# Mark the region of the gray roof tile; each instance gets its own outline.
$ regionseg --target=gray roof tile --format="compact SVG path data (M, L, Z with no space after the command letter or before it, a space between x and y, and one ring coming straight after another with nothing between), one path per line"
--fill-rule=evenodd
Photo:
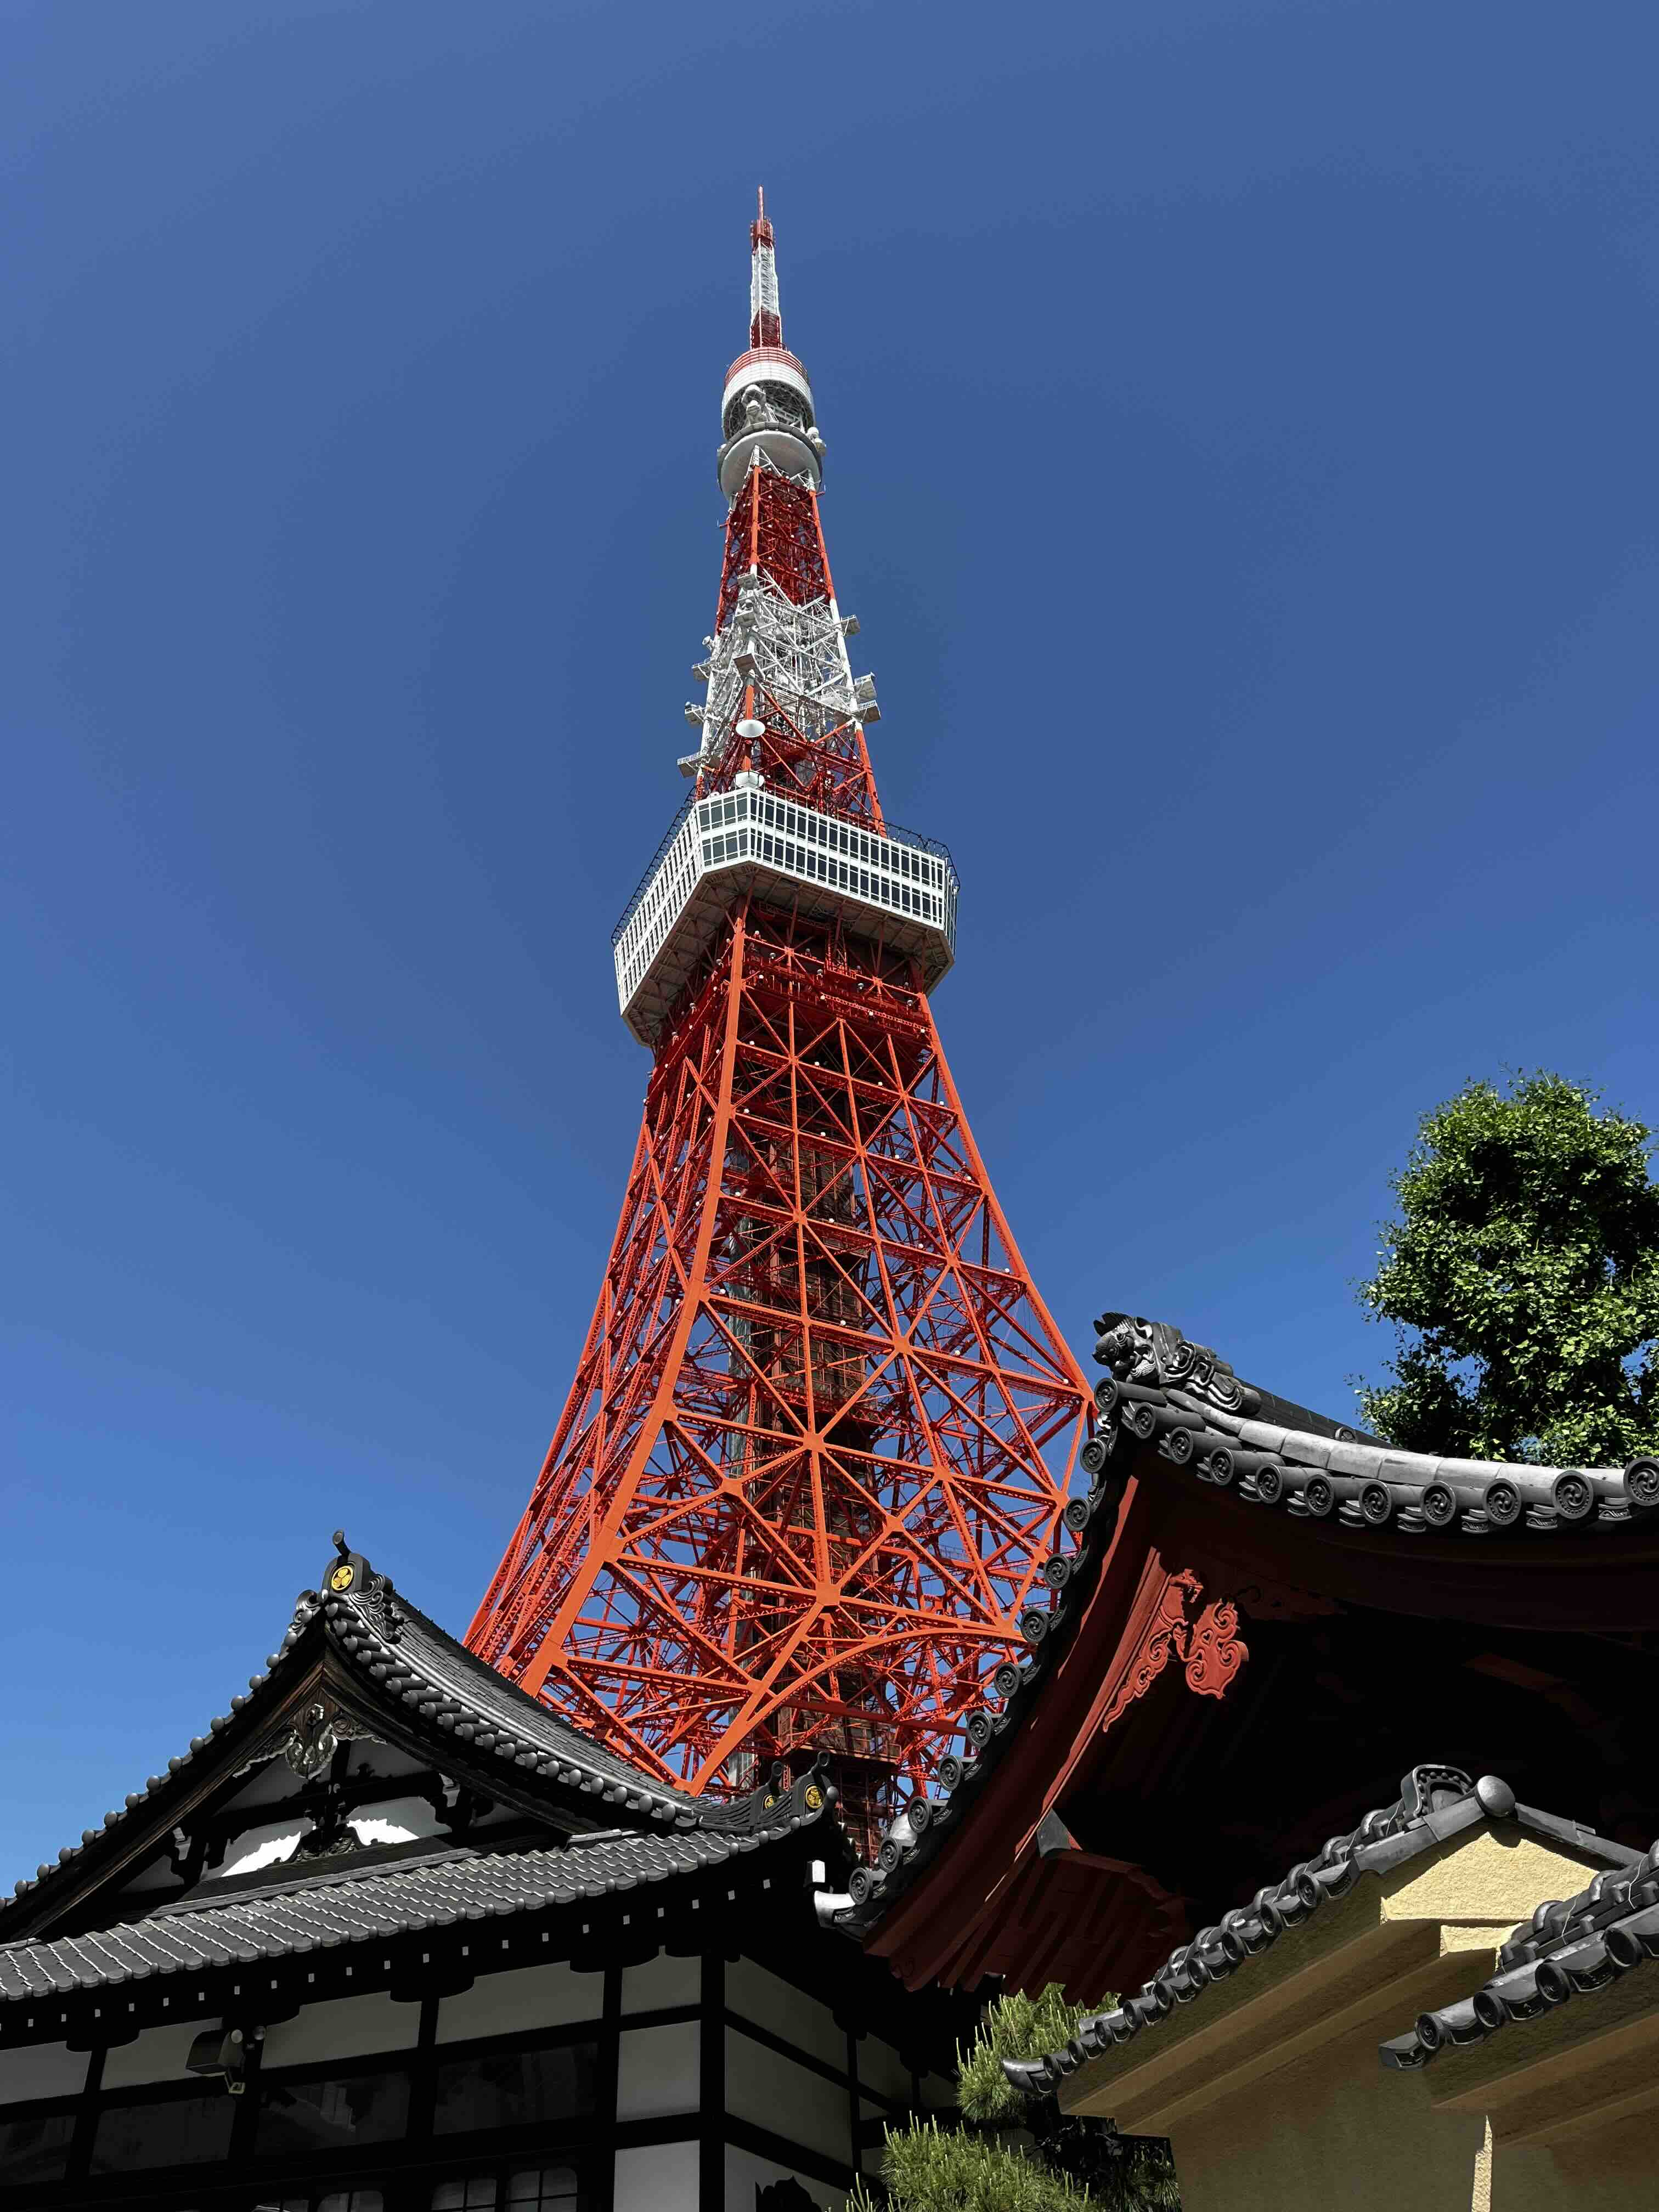
M1070 2045L1032 2062L1005 2061L1003 2070L1012 2082L1028 2094L1046 2094L1081 2064L1156 2027L1179 2004L1191 2003L1215 1982L1230 1977L1333 1898L1344 1896L1363 1875L1378 1875L1486 1820L1510 1820L1605 1860L1609 1869L1628 1870L1638 1855L1573 1823L1517 1803L1507 1784L1490 1776L1476 1783L1457 1768L1423 1765L1403 1778L1400 1799L1368 1814L1352 1832L1330 1839L1318 1854L1176 1949L1139 1992L1109 2013L1083 2021Z
M431 1729L466 1746L469 1762L512 1766L520 1792L528 1784L552 1805L570 1803L572 1796L607 1805L618 1822L740 1836L800 1825L815 1778L803 1775L791 1786L777 1779L741 1799L702 1798L639 1770L474 1656L410 1603L337 1533L340 1559L352 1568L348 1590L301 1591L288 1630L265 1674L251 1678L249 1696L241 1696L180 1754L82 1842L59 1853L59 1865L73 1864L86 1852L119 1849L133 1816L149 1817L167 1795L194 1787L198 1761L226 1729L280 1698L298 1663L310 1664L324 1638L368 1692L404 1707L411 1725ZM0 1929L6 1909L51 1881L59 1868L43 1865L34 1880L18 1883L14 1899L0 1899ZM833 1790L820 1779L817 1794L833 1802Z
M1379 2047L1384 2068L1414 2071L1431 2063L1443 2050L1484 2041L1512 2022L1522 2022L1580 1996L1593 1994L1659 1955L1659 1841L1632 1864L1604 1870L1571 1899L1543 1901L1514 1931L1498 1955L1497 1971L1471 1998L1421 2014L1412 2030Z
M304 1954L313 1949L582 1901L697 1872L781 1840L781 1830L744 1836L693 1832L626 1834L513 1855L457 1854L388 1869L317 1877L231 1900L175 1905L117 1930L0 1948L0 2002L112 1986L143 1978Z

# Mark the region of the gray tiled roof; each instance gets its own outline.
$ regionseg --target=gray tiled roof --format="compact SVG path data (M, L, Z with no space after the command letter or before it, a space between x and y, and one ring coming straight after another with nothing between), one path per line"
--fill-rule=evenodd
M1101 1317L1096 1358L1110 1370L1097 1389L1097 1441L1109 1451L1117 1432L1152 1443L1171 1465L1254 1502L1358 1528L1394 1527L1404 1534L1456 1529L1474 1536L1516 1526L1540 1534L1587 1525L1623 1522L1659 1504L1659 1458L1640 1457L1624 1468L1579 1468L1454 1458L1401 1450L1276 1401L1237 1377L1228 1364L1170 1326L1110 1313Z
M1191 2003L1214 1983L1232 1975L1331 1899L1345 1895L1365 1875L1380 1875L1486 1820L1510 1820L1616 1869L1628 1869L1639 1856L1577 1824L1517 1803L1508 1784L1491 1776L1476 1782L1452 1766L1422 1765L1405 1776L1398 1801L1367 1814L1354 1831L1328 1840L1319 1853L1178 1948L1139 1993L1109 2013L1083 2021L1068 2045L1032 2062L1004 2061L1004 2072L1026 2094L1045 2094L1079 2065L1156 2027L1179 2004Z
M1472 1997L1420 2015L1412 2031L1380 2046L1384 2067L1413 2071L1430 2063L1443 2050L1484 2041L1512 2021L1526 2021L1576 1997L1603 1989L1659 1954L1659 1846L1658 1841L1635 1864L1600 1872L1585 1889L1567 1900L1547 1900L1517 1927L1499 1952L1496 1973Z
M195 1785L200 1760L228 1730L245 1737L263 1711L280 1700L289 1680L312 1665L325 1642L371 1698L396 1703L413 1729L433 1732L434 1756L441 1756L443 1737L455 1739L473 1766L512 1768L514 1790L557 1805L605 1806L609 1820L625 1825L739 1835L799 1825L811 1776L787 1787L775 1783L734 1801L699 1797L641 1771L477 1659L411 1605L337 1534L340 1559L328 1562L322 1591L303 1590L281 1644L230 1707L119 1808L58 1854L58 1864L68 1867L90 1851L117 1847L134 1815L151 1816ZM48 1863L0 1903L0 1929L7 1908L33 1894L58 1870ZM352 1570L346 1591L329 1590L330 1574L343 1563Z
M100 1932L0 1947L0 2002L9 2002L289 1955L599 1898L716 1866L777 1840L781 1830L750 1836L615 1833L511 1856L451 1852L396 1868L314 1876L266 1887L233 1901L186 1903ZM799 1827L821 1816L800 1812L790 1825Z
M837 1923L856 1933L867 1930L937 1852L1001 1754L1030 1717L1043 1680L1073 1632L1109 1549L1125 1483L1123 1468L1139 1446L1151 1446L1155 1460L1253 1502L1358 1528L1483 1535L1518 1524L1536 1534L1632 1522L1659 1506L1659 1459L1638 1458L1625 1468L1568 1469L1405 1453L1240 1381L1227 1363L1168 1325L1112 1312L1099 1317L1096 1360L1110 1370L1096 1389L1097 1422L1080 1458L1091 1487L1066 1510L1077 1549L1054 1561L1051 1607L1031 1607L1019 1623L1030 1650L996 1670L984 1710L969 1718L966 1754L945 1757L933 1771L935 1790L914 1800L886 1831L872 1864L854 1871Z

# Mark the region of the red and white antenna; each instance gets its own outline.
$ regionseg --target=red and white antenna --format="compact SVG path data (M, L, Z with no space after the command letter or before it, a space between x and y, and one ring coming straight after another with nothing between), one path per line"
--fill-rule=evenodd
M752 348L782 346L782 329L779 300L773 228L765 214L763 188L758 188L758 216L750 228L751 264L750 343Z

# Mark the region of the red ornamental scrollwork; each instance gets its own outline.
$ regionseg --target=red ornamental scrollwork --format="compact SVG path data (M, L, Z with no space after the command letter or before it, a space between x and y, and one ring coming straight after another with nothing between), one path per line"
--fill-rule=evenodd
M1202 1583L1192 1570L1179 1570L1170 1576L1144 1630L1138 1650L1102 1717L1101 1733L1108 1732L1130 1705L1146 1694L1172 1657L1181 1661L1188 1686L1199 1695L1223 1697L1248 1656L1248 1648L1239 1637L1237 1604L1226 1599L1205 1603Z
M1237 1635L1238 1618L1237 1606L1224 1599L1207 1605L1188 1630L1183 1659L1188 1684L1198 1695L1223 1696L1248 1655L1247 1648Z

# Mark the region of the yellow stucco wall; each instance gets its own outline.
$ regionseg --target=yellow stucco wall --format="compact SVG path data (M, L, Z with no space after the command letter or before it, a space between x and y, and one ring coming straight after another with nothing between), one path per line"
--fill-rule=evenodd
M1472 1993L1494 1968L1497 1947L1540 1899L1580 1890L1595 1867L1504 1822L1475 1829L1384 1878L1366 1880L1170 2018L1079 2071L1061 2090L1066 2109L1113 2117L1127 2130L1170 2136L1186 2212L1659 2212L1659 1965L1413 2075L1382 2070L1377 2044L1407 2029L1419 2012Z
M1267 2075L1179 2127L1172 2140L1184 2212L1472 2212L1486 2132L1484 2120L1473 2116L1437 2117L1430 2112L1416 2081L1384 2078L1377 2063L1375 2029L1368 2025L1331 2043L1316 2057Z

